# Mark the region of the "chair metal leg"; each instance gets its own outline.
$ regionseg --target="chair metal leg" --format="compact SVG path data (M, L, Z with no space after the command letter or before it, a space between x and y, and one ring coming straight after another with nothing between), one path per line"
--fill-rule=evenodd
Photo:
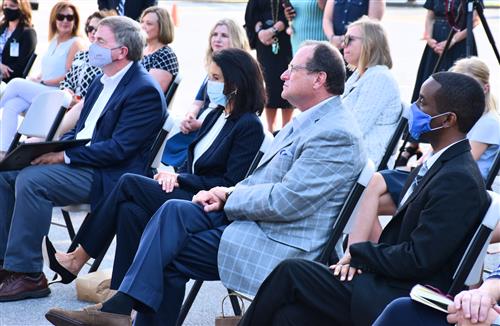
M74 240L75 236L75 232L70 216L68 212L64 210L61 210L63 216L68 232L69 236L71 240Z
M200 280L196 280L193 285L181 308L176 324L176 326L181 326L185 320L190 309L203 283L204 282Z
M231 303L235 316L241 316L242 314L241 308L240 307L239 302L237 297L233 295L231 295L229 296ZM228 294L231 294L236 292L228 288Z
M108 250L110 245L111 245L112 240L106 244L99 255L94 261L91 266L88 272L89 273L95 272L99 267Z

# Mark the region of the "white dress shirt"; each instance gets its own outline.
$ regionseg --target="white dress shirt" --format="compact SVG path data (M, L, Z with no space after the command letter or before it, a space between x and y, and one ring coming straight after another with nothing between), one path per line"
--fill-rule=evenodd
M84 128L78 132L75 139L83 139L92 138L93 133L97 122L99 118L107 104L123 77L130 68L133 62L131 62L128 64L118 72L112 76L108 76L104 74L100 79L100 81L103 85L103 88L92 108L85 121ZM64 159L66 164L71 163L69 158L64 152ZM89 146L90 142L86 145Z
M194 174L194 167L196 162L206 151L213 143L216 138L224 126L229 116L230 115L226 115L224 111L222 111L219 117L212 127L205 135L195 146L194 148L192 168Z

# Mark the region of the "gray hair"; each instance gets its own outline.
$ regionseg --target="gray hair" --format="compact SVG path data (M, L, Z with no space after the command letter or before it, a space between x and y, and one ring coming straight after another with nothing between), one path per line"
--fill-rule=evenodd
M140 61L143 55L143 50L146 44L146 37L138 22L130 18L123 16L116 16L112 17L107 17L100 21L99 25L103 25L109 27L113 33L117 44L128 48L127 59L133 61Z

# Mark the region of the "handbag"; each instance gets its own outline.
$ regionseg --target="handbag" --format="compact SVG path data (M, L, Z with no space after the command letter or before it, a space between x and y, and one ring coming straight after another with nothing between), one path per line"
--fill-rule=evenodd
M245 312L245 308L244 304L243 297L237 293L233 292L227 295L222 299L221 306L222 315L215 318L215 326L236 326L242 318L242 317ZM236 316L229 316L225 314L224 309L224 303L226 299L231 296L234 296L238 298L238 299L241 304L242 315Z

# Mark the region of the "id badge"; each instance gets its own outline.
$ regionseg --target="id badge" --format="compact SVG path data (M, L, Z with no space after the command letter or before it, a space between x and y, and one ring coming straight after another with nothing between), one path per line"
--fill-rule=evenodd
M13 40L10 45L10 56L13 57L18 57L19 55L19 43L17 41Z

